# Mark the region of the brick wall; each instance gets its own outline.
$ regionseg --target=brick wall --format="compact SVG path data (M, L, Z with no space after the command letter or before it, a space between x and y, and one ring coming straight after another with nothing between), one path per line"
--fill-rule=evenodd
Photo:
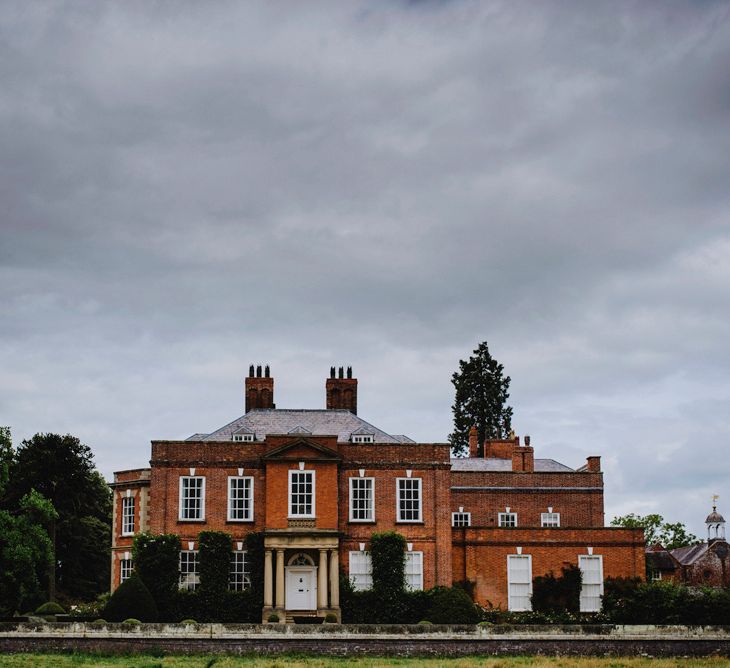
M604 578L621 576L644 578L645 572L643 531L639 529L609 528L578 529L574 528L546 529L523 528L511 529L453 529L453 580L470 580L476 583L475 597L481 605L508 608L507 575L507 556L520 553L532 556L532 578L554 571L557 575L563 566L569 564L578 565L578 555L587 555L591 547L593 555L603 555Z

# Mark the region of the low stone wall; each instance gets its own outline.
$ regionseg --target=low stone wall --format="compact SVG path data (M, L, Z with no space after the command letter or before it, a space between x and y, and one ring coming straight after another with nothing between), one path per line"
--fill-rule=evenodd
M539 655L569 655L730 656L730 627L634 626L490 626L392 625L300 625L146 624L135 626L118 624L50 623L1 623L0 628L0 652L34 652L61 651L124 653L267 654L296 653L339 656L362 655L395 656Z

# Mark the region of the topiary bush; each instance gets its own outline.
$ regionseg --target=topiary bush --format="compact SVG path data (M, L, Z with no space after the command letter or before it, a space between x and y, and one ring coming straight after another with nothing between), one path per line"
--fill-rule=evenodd
M134 571L131 576L122 583L111 596L103 612L104 619L114 622L119 622L131 618L137 618L146 622L153 622L158 620L158 611L154 600L149 590L139 576Z
M481 620L481 612L462 588L456 587L449 588L445 587L435 587L428 592L429 599L429 609L425 619L435 624L475 624Z
M133 547L133 555L135 570L148 589L157 606L160 621L173 621L176 617L176 597L179 585L179 564L181 545L180 538L173 534L163 534L141 533L135 536Z
M244 541L247 554L246 556L250 571L251 585L248 591L253 608L259 608L255 611L255 615L259 615L263 606L264 566L265 557L264 538L263 532L251 532L246 535Z
M127 625L133 625L131 626L141 625L141 621L135 618L128 618L123 621L122 624Z
M201 608L198 617L203 621L217 621L224 610L229 588L229 579L232 557L232 540L230 534L218 531L204 531L199 534L200 582L197 590Z
M39 606L35 611L36 614L44 616L48 616L62 614L66 614L65 610L62 606L55 602L48 602Z
M580 608L580 595L582 584L582 573L576 565L571 564L562 568L562 576L556 577L552 571L547 575L535 577L533 581L533 590L531 601L533 611L543 613L556 613L569 612L578 613Z
M267 621L269 623L277 623L279 622L279 618L278 614L274 613L272 613L268 616Z
M324 623L337 623L337 618L336 614L330 612L325 615Z

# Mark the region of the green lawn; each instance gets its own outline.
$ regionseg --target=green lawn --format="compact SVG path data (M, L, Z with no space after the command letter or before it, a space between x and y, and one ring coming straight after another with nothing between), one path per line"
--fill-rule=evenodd
M70 655L54 654L18 654L14 655L0 655L0 665L15 668L71 668L82 666L105 668L210 668L236 668L245 666L252 668L335 668L341 666L356 666L364 668L372 668L390 666L407 666L431 668L638 668L720 668L730 667L730 660L726 658L677 659L623 658L553 658L531 657L502 658L424 659L356 658L348 659L313 658L286 656L268 659L259 657L226 657L174 656L161 658L149 656L101 657L79 654Z

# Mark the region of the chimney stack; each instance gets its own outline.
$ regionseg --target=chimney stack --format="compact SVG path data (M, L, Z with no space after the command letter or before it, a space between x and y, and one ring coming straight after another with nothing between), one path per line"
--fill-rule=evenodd
M267 364L262 374L262 365L257 365L254 370L254 366L252 363L249 368L249 375L245 380L245 412L256 409L275 409L274 396L274 380L270 375L270 368Z
M477 427L473 425L469 431L469 457L474 458L478 457L478 432Z
M330 376L326 381L326 407L328 410L337 409L344 409L348 410L354 414L357 414L357 379L352 376L352 367L347 366L347 377L345 377L345 369L341 366L336 373L334 365L330 369Z

